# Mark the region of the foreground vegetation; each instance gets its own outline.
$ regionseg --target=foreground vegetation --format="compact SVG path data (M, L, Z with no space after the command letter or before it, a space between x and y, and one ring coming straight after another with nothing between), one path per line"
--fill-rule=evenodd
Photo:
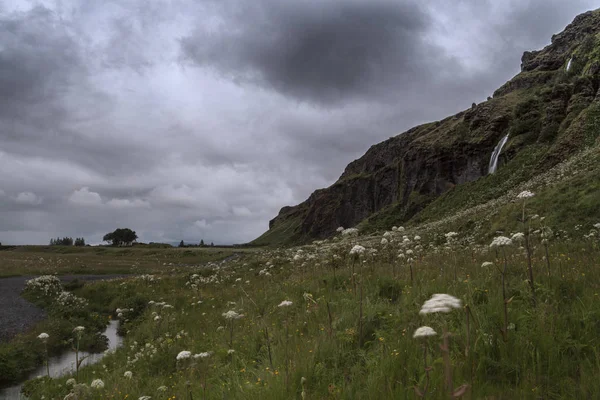
M265 250L219 264L126 279L119 282L99 282L76 289L75 294L88 300L92 311L120 318L125 345L96 364L82 369L78 378L38 379L28 382L25 389L31 399L62 399L74 392L81 398L223 399L293 399L447 398L452 394L472 398L600 398L599 324L600 259L599 226L581 226L571 233L550 229L543 218L524 208L525 199L519 199L511 217L521 222L522 234L503 233L505 240L480 238L480 243L466 232L420 232L395 229L378 236L362 237L348 229L333 240L293 249ZM432 307L424 303L438 292L453 296ZM419 330L419 337L412 337L422 325L434 330Z

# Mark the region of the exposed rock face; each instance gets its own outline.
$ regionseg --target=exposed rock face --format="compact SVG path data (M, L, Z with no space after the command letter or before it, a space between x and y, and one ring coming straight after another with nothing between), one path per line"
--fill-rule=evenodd
M501 156L501 164L507 162L522 149L533 144L546 143L549 149L543 167L555 164L582 145L579 136L571 134L579 122L571 127L572 123L599 96L600 46L595 35L600 31L600 12L595 11L580 15L561 33L552 37L552 43L541 51L525 52L522 58L522 72L495 92L493 98L444 120L419 126L371 147L364 156L350 163L335 184L328 188L315 191L306 201L296 206L282 208L278 216L270 222L270 230L291 218L302 220L294 233L306 239L324 238L333 234L338 226L351 227L384 208L392 206L400 210L398 223L410 218L437 197L457 185L476 180L487 174L490 156L498 141L509 132L510 138ZM568 73L565 67L571 57L573 66Z

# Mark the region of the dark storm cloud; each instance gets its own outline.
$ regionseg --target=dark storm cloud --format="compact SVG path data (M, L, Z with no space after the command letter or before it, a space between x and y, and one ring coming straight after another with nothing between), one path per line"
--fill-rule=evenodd
M28 12L10 14L6 16L0 16L0 118L12 120L17 120L26 116L42 124L62 114L62 109L58 97L68 89L79 74L81 64L78 48L62 26L57 26L57 21L52 11L40 6ZM30 113L31 105L44 106L35 108L36 113ZM11 133L3 130L4 134Z
M426 42L423 36L430 23L428 15L416 4L394 1L327 1L282 2L273 0L262 0L245 7L239 2L239 8L223 7L222 22L212 26L201 25L192 35L181 39L183 55L199 65L211 67L235 80L248 81L274 89L292 97L319 102L340 101L359 96L380 97L397 87L409 85L416 76L431 75L432 69L428 62L443 51Z

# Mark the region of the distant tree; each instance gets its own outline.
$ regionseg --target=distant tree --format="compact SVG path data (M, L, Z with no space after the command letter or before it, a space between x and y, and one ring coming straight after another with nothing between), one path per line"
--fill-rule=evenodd
M199 245L202 247L205 246L204 240L202 238Z
M212 241L210 245L212 248L214 245L214 244Z
M74 244L76 246L83 246L87 245L85 243L85 241L83 237L81 238L76 238Z
M135 241L136 241L138 237L135 231L128 228L119 228L112 232L107 234L103 237L103 241L111 242L113 246L130 245Z
M181 240L178 247L185 247L184 241L182 240Z

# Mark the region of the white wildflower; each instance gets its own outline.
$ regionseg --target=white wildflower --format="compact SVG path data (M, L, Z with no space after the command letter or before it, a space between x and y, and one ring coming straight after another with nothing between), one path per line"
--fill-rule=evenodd
M503 236L499 236L495 238L494 238L491 244L490 245L491 248L508 246L512 245L512 241L510 238Z
M191 353L190 351L182 351L176 356L176 360L182 360L190 358L192 354Z
M90 386L95 389L103 389L105 385L104 382L100 379L96 379L92 381Z
M239 319L243 317L243 315L236 312L232 310L230 310L225 313L222 314L223 317L228 320L234 320Z
M520 232L517 232L511 236L511 240L513 241L520 242L524 240L525 238L525 237L524 233Z
M534 193L530 191L526 190L518 194L517 197L519 199L523 199L530 198L534 196Z
M484 268L490 267L494 265L492 262L487 261L482 263L481 267Z
M363 246L359 245L355 245L350 251L350 255L360 255L364 253L366 249Z
M69 379L65 382L66 387L67 386L72 386L76 384L76 380L73 378L71 378Z
M446 294L434 294L431 298L424 303L420 311L420 315L432 313L442 312L446 313L452 311L452 309L457 309L461 307L461 300L453 296Z
M124 377L128 379L132 379L132 371L127 371L124 373Z
M293 302L286 300L282 301L278 306L279 307L287 307L292 305L293 303Z
M44 342L46 342L49 337L50 336L46 333L42 333L36 337Z
M421 326L423 327L419 327L415 332L414 331L413 338L427 337L434 336L437 334L433 328L426 326Z

